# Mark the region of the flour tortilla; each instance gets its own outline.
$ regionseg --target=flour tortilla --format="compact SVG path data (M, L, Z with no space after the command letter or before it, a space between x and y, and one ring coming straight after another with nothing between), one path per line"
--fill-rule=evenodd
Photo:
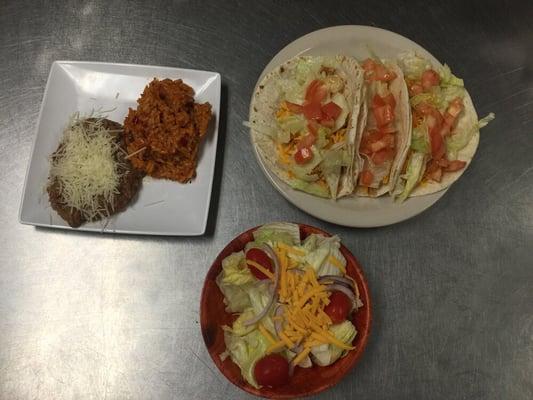
M286 62L265 76L255 90L252 98L250 110L250 123L252 141L267 168L274 173L283 181L293 187L298 180L290 176L287 170L278 160L276 144L272 136L279 129L275 116L284 95L279 85L280 80L292 79L295 74L295 69L300 60L320 60L324 65L336 65L336 72L345 82L343 93L348 103L348 107L351 111L348 117L346 137L347 148L352 159L356 153L355 146L363 86L363 72L357 61L351 57L339 55L326 57L302 56L294 58ZM354 180L351 178L359 173L359 164L353 163L341 172L332 185L338 188L333 194L330 190L324 197L334 198L350 195L354 190ZM309 192L316 195L317 193Z
M457 159L466 162L465 167L459 171L451 172L444 172L442 176L441 182L427 181L421 182L414 188L409 197L421 196L438 192L447 188L461 176L471 162L479 144L480 134L479 129L477 129L468 144L461 150L458 153ZM465 95L463 99L464 111L458 120L455 130L469 130L478 123L478 116L470 96L465 88Z
M411 140L411 117L408 92L403 73L399 66L395 63L390 61L383 62L388 69L394 72L398 76L389 84L389 89L396 101L395 114L396 115L395 124L397 129L396 140L397 152L391 166L388 183L380 186L379 188L372 190L365 187L358 187L355 193L359 196L368 197L377 197L393 191L408 153ZM360 170L363 166L364 160L359 153L359 148L363 132L366 130L366 117L365 122L362 128L358 129L358 142L356 155L360 164ZM364 100L365 116L372 101L372 100L368 90Z

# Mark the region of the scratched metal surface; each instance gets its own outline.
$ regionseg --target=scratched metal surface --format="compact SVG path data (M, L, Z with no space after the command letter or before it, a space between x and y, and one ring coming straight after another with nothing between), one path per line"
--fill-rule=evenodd
M365 267L375 305L375 322L370 344L360 364L336 387L318 397L324 399L533 399L533 29L533 7L526 2L492 5L486 2L412 2L410 8L394 2L243 2L3 1L0 8L0 399L244 399L248 396L227 382L215 368L203 345L198 322L200 289L208 266L225 243L244 229L272 220L290 220L313 224L339 234ZM498 119L483 131L478 155L462 179L431 209L410 221L382 229L354 230L322 223L291 206L270 186L256 164L242 121L246 119L250 95L258 74L274 54L286 44L309 31L338 24L370 24L396 31L420 43L464 78L481 116L493 110ZM56 59L87 60L163 65L219 71L223 75L224 95L217 175L207 236L197 238L163 238L118 236L56 231L18 225L17 212L40 103L51 63Z

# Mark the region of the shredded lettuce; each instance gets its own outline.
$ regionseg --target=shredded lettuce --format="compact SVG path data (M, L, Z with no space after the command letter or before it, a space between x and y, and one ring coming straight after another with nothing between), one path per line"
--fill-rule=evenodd
M263 225L253 232L253 236L256 243L266 243L272 246L276 242L281 242L290 245L300 245L300 232L299 227L297 224L281 222L279 223L272 223Z
M409 158L406 173L400 177L405 180L405 185L402 192L398 197L398 201L402 202L406 199L422 177L423 172L425 164L425 154L418 152L413 152Z
M419 79L424 71L431 68L431 65L429 61L417 55L413 52L407 52L409 53L404 53L399 56L399 63L400 67L403 71L406 78L410 80L415 80Z
M340 250L340 239L336 236L327 238L321 235L312 234L306 238L303 244L303 247L307 252L304 258L304 263L306 263L313 268L318 276L331 275L342 275L339 269L329 261L329 257L332 256L336 258L345 268L347 263Z
M253 386L259 389L259 386L254 376L253 370L257 361L266 355L266 350L269 344L268 340L261 334L259 330L255 329L249 333L242 336L237 335L227 330L224 333L224 338L226 346L226 350L234 363L238 365L245 380Z
M495 114L490 112L487 116L479 120L478 122L468 129L460 131L455 130L455 133L446 139L446 144L447 156L449 160L453 160L457 159L458 153L461 150L469 143L472 138L479 130L487 125L491 121L495 118Z
M343 127L350 110L349 109L346 99L341 93L336 93L332 96L331 101L340 107L342 110L338 117L336 118L334 128L333 130L336 131Z
M415 128L413 128L411 142L411 146L410 144L411 149L417 152L426 153L424 154L429 154L430 150L430 145L428 135L428 129L426 123L421 123Z
M224 296L224 303L227 305L226 310L233 313L238 312L242 312L251 305L249 297L247 293L250 288L256 280L246 265L244 252L240 252L234 253L227 257L222 262L222 270L216 280L219 287Z
M464 81L461 79L452 74L450 67L446 64L444 64L444 66L440 69L439 73L441 81L440 80L440 85L443 86L455 86L464 87Z
M331 133L330 129L326 127L320 126L317 132L317 140L315 144L317 148L322 149L328 144L328 137Z
M301 115L291 115L276 119L280 127L282 132L278 132L278 141L282 143L288 143L290 140L290 134L292 134L305 130L306 126L305 118ZM284 138L279 137L283 132Z
M338 360L346 351L332 344L323 344L323 345L312 347L311 353L317 365L322 366L326 366L331 364ZM350 346L351 344L357 334L357 331L353 324L348 320L338 324L330 326L330 332L340 341Z
M307 182L302 180L294 179L288 184L294 189L302 191L317 196L325 198L330 198L330 193L328 188L321 185L315 182Z

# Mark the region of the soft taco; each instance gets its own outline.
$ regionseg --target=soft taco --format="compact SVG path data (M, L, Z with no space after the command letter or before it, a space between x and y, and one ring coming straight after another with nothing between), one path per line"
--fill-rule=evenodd
M357 176L359 165L354 163L355 145L363 85L363 72L355 59L347 56L299 56L288 61L264 77L253 95L249 121L253 142L266 167L293 188L318 196L333 199L353 193L354 188L353 176Z
M358 185L356 193L361 196L377 197L387 193L391 193L398 178L399 168L405 161L410 141L411 130L407 88L404 81L402 72L398 65L392 62L369 58L362 63L365 76L365 95L362 105L364 117L358 135L358 149L355 159L360 166L361 173L355 178Z
M410 196L419 196L437 192L448 187L460 177L473 158L479 142L479 130L495 117L492 113L478 122L478 117L470 96L464 87L463 80L452 74L449 67L445 65L441 68L434 68L429 61L412 53L406 53L399 56L399 64L404 73L409 95L409 101L412 118L412 136L406 160L400 169L400 176L393 193L401 202Z

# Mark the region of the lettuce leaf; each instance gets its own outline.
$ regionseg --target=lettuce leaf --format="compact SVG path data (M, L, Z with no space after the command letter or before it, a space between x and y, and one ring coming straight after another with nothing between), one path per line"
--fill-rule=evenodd
M413 152L409 158L407 168L405 174L400 177L405 181L405 185L401 193L398 197L398 201L402 202L406 199L414 188L418 183L422 177L422 173L424 169L425 163L425 154L418 152Z
M239 366L242 375L249 384L256 388L260 387L255 379L253 371L257 361L266 355L266 349L268 348L269 344L268 340L256 329L242 336L235 334L229 330L225 330L224 334L224 338L226 346L226 351L230 356L232 361Z
M272 246L276 242L281 242L290 245L300 245L300 232L298 224L279 222L281 223L272 223L263 225L254 231L253 235L255 243L266 243Z
M410 146L412 150L426 154L429 154L430 150L430 145L427 126L425 123L421 123L415 128L413 128L411 142Z
M323 345L312 347L311 353L316 364L320 366L325 366L330 365L339 359L346 351L332 344L323 344ZM357 334L357 331L353 324L348 320L347 320L339 324L332 325L330 328L330 332L340 341L350 346L351 344Z
M475 124L470 128L465 130L459 131L456 130L454 134L450 136L446 139L446 144L447 156L449 160L453 160L457 159L458 153L461 150L467 145L475 134L477 132L495 118L495 114L490 112L487 116L481 119Z

